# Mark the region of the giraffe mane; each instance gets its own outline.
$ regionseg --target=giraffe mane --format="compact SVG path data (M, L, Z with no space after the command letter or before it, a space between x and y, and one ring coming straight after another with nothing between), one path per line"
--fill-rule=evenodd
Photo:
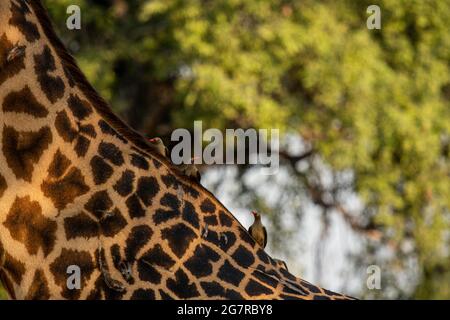
M79 67L76 61L66 48L54 30L53 24L42 4L41 0L34 0L29 2L34 11L45 34L70 76L83 93L90 101L93 106L106 121L115 129L139 148L161 159L148 144L143 136L128 125L112 111L109 104L98 93L90 83Z

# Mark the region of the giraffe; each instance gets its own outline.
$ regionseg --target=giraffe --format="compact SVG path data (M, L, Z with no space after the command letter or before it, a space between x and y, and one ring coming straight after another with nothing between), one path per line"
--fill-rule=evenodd
M164 157L150 147L146 140L112 113L108 105L94 90L54 32L47 13L39 0L1 0L0 8L0 280L13 299L346 299L350 297L323 289L294 276L280 266L257 244L234 216L208 191L195 181L184 176ZM67 269L76 265L81 272L80 288L69 288Z

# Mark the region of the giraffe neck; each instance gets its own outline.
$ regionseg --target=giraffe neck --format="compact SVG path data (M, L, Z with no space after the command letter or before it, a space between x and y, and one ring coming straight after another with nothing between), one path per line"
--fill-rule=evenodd
M89 200L108 203L94 203L90 213L96 224L102 224L98 221L118 208L108 207L112 195L92 197L106 192L104 185L110 183L112 179L118 180L132 177L139 181L136 173L127 170L127 174L118 167L130 165L139 170L149 171L154 168L153 164L160 166L165 160L154 154L143 138L127 126L110 111L108 106L89 84L71 57L57 38L39 1L3 0L0 5L0 148L0 269L9 269L9 277L0 271L0 276L13 297L22 298L31 297L36 285L47 271L36 268L50 257L58 242L66 243L70 238L69 232L85 232L68 230L67 216L76 215L83 211ZM98 250L98 234L94 242L77 245L77 249ZM141 201L123 206L123 210L135 209L145 211L145 204Z
M137 299L198 298L265 299L288 298L344 298L339 295L314 286L289 274L286 269L281 268L259 247L242 226L224 206L201 186L180 175L167 160L153 152L142 138L112 114L107 105L94 91L54 33L39 0L0 0L0 281L5 285L11 296L20 299ZM79 268L80 288L68 287L68 270L75 266Z
M3 69L3 74L0 78L0 85L6 84L7 79L11 87L5 86L5 92L9 91L15 85L21 87L17 82L25 83L30 87L32 94L26 88L26 98L30 98L32 102L39 100L38 104L33 104L24 112L36 117L45 118L46 111L42 107L42 103L48 111L56 111L61 109L72 110L74 114L78 111L78 118L88 116L89 110L78 110L87 104L92 106L97 114L110 124L114 129L137 147L150 152L155 151L154 147L147 143L145 139L115 115L102 97L95 91L55 33L46 11L42 6L39 0L34 1L20 0L3 0L1 4L0 16L2 19L0 41L1 54L0 58L0 70ZM16 58L8 62L8 56L16 47L18 54L13 54ZM10 116L16 120L16 115ZM45 122L49 118L40 120ZM78 98L84 99L81 103ZM77 96L72 98L71 94Z
M77 85L57 54L55 47L51 44L30 5L25 1L8 1L0 2L0 84L1 88L0 95L2 102L0 125L2 129L2 160L6 162L11 170L4 175L13 176L18 188L21 182L32 183L34 168L49 161L44 151L62 144L51 129L56 129L62 140L70 143L77 139L78 146L70 157L74 159L81 158L87 151L87 142L82 143L81 132L88 135L93 133L93 128L86 126L85 122L91 122L97 115L86 97ZM21 153L32 154L35 161L18 157Z
M90 185L98 184L104 179L105 171L112 174L114 170L109 164L99 159L99 153L112 159L122 152L128 154L152 152L141 137L114 115L101 97L95 92L56 36L46 14L39 1L6 0L0 2L0 85L0 126L1 148L0 161L8 166L0 166L0 197L8 190L14 190L14 194L27 193L40 194L52 198L53 205L46 209L46 215L56 216L64 205L61 203L72 201ZM76 190L71 190L73 196L60 198L60 194L49 191L45 192L43 181L55 180L68 169L69 165L76 168L72 173ZM93 177L84 177L83 170L92 171ZM5 216L7 212L1 211L0 218ZM119 146L112 146L119 139Z

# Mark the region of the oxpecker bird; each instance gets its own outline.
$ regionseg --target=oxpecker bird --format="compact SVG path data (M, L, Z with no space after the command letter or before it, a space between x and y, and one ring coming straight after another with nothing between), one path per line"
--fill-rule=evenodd
M287 265L285 261L278 259L274 259L275 262L278 267L283 268L288 271L289 271Z
M178 169L185 175L190 178L200 183L201 179L201 176L199 171L197 167L194 163L190 163L192 164L184 164L178 165ZM193 162L195 158L193 158L192 161Z
M258 212L254 211L252 211L252 213L254 217L254 223L250 226L249 231L250 234L259 245L264 249L267 243L267 233L266 229L263 225L261 220L261 216Z
M167 148L164 144L161 138L157 137L153 138L148 140L151 145L152 146L153 146L156 152L165 157L169 158L169 152Z

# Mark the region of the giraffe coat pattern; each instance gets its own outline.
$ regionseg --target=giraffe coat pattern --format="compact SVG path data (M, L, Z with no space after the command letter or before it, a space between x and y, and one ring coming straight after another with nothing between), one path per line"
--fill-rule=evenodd
M290 274L286 269L280 267L249 235L239 222L215 197L196 182L181 175L167 159L150 148L147 142L112 113L104 100L95 92L55 34L45 10L39 0L1 0L0 8L0 278L12 298L21 299L344 299L348 297L315 286ZM67 267L77 265L81 270L81 290L67 289Z

